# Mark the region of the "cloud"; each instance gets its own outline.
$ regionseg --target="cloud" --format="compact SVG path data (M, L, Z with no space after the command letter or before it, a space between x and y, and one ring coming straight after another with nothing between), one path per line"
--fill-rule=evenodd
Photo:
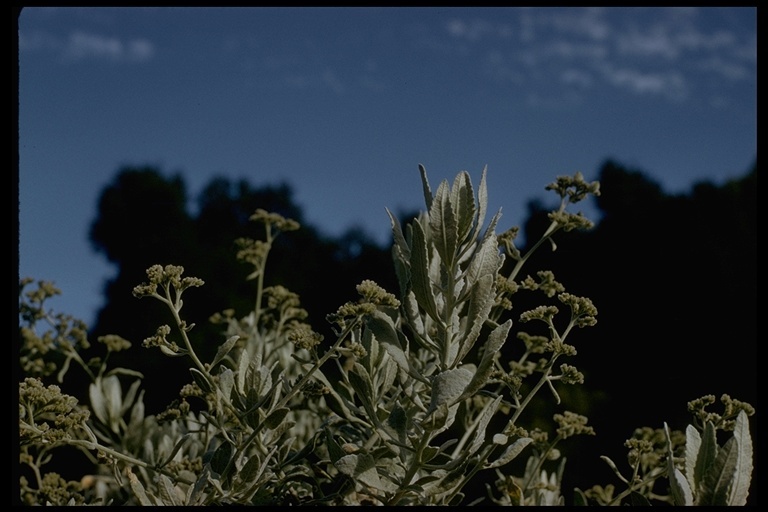
M603 66L603 76L611 85L628 90L637 94L659 94L675 100L685 99L687 92L686 81L682 74L676 71L656 72L643 72L630 68L615 68L611 66Z
M62 50L62 58L68 62L76 62L89 59L104 60L115 62L144 62L152 59L155 51L152 43L145 39L135 39L127 41L123 41L117 38L91 34L80 31L76 31L71 33Z

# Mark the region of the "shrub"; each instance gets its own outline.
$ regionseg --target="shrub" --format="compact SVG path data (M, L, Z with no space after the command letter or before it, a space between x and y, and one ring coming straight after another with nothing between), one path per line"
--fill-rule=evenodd
M187 334L195 328L181 316L188 290L205 285L201 279L184 276L180 265L155 265L147 269L147 281L133 288L135 297L156 299L168 309L172 320L142 342L156 357L182 357L189 362L189 381L163 413L145 416L141 374L128 368L109 368L109 355L129 347L131 342L115 335L98 338L105 355L86 361L82 355L90 345L83 322L45 311L45 299L60 292L47 281L28 291L29 278L20 282L21 380L19 384L20 499L24 504L224 505L447 505L489 503L505 505L565 505L561 483L566 461L557 448L573 436L596 435L585 416L564 407L549 420L534 416L533 400L550 400L561 406L559 387L582 385L584 376L570 363L576 354L573 334L596 323L597 309L590 299L569 293L549 270L526 276L521 272L529 258L559 232L593 227L591 221L567 208L600 191L598 182L587 183L581 174L559 177L546 187L561 199L539 241L523 254L515 245L517 227L496 234L500 213L488 217L485 170L476 192L466 171L432 191L424 167L420 167L426 209L404 226L389 212L393 233L392 257L399 284L397 295L366 279L356 287L360 300L344 304L327 317L335 337L326 341L308 322L298 296L282 286L263 286L268 258L275 237L300 228L296 221L258 209L250 219L265 226L263 240L237 239L237 258L252 267L256 306L243 317L228 309L210 318L221 328L223 341L211 361L201 361ZM573 505L654 504L745 505L752 474L752 447L747 417L755 413L751 405L722 395L723 413L706 410L716 401L712 395L688 402L695 421L683 432L643 427L628 440L627 475L609 458L603 458L621 483L574 490ZM79 481L70 481L46 467L56 453L69 447L84 453L90 463ZM66 395L60 386L73 363L90 377L87 397ZM513 335L512 298L523 293L538 295L541 305L519 313ZM514 359L502 359L502 346L514 342ZM478 481L482 493L468 491Z

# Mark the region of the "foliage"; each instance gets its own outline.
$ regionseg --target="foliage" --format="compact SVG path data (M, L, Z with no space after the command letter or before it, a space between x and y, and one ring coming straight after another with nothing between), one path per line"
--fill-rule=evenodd
M202 358L189 336L195 325L181 316L187 292L205 285L201 279L185 276L181 265L151 265L133 294L161 302L172 318L141 343L155 355L182 359L189 364L189 380L162 414L145 414L141 372L107 365L110 355L128 349L132 343L116 335L98 337L107 354L87 362L81 355L89 346L83 322L45 311L45 299L60 292L47 282L28 292L29 279L20 282L21 364L25 376L19 383L20 460L24 468L19 495L25 504L252 505L453 505L491 502L506 505L565 505L561 480L567 464L557 447L575 436L596 435L584 414L563 408L549 421L535 416L532 400L547 397L560 407L562 387L582 384L585 376L570 362L577 352L571 338L596 323L597 310L590 299L569 293L550 271L522 274L530 257L560 233L592 228L592 222L567 207L601 191L598 182L587 183L580 174L561 176L546 187L561 198L539 240L524 252L515 245L517 227L496 234L501 212L489 216L485 170L476 191L467 172L460 172L451 183L443 180L433 194L425 169L420 167L426 209L404 226L389 212L394 238L392 256L399 289L396 295L367 279L355 287L360 299L343 304L328 318L333 335L329 341L311 325L297 295L281 285L266 285L267 263L277 237L299 229L299 222L259 208L249 219L264 228L263 239L238 238L236 257L248 266L255 291L254 308L242 317L230 308L211 317L223 336L211 358ZM642 428L627 443L632 476L626 478L609 458L604 459L627 488L614 496L613 485L575 492L574 504L744 504L752 474L752 446L746 417L755 413L751 405L724 396L722 416L704 411L714 397L704 397L688 404L698 424L682 432ZM76 482L44 469L57 451L66 447L79 449L91 461L89 472ZM87 399L64 394L61 387L73 362L90 378ZM510 315L519 293L537 297L540 305L519 313L516 335ZM484 474L496 479L484 496L472 496L467 489ZM716 442L717 431L734 433L721 448ZM501 352L513 340L515 350ZM44 384L55 375L57 384Z

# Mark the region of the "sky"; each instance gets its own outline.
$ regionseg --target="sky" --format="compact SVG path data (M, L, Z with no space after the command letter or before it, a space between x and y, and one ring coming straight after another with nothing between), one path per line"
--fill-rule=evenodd
M721 183L744 176L756 159L757 8L753 7L450 8L346 7L193 7L24 7L18 19L19 73L19 276L54 282L64 293L49 305L92 324L102 303L102 287L118 270L94 251L87 237L100 194L124 167L151 165L167 176L182 174L194 213L196 195L214 178L245 179L254 187L289 183L307 222L332 237L358 226L381 244L389 244L391 230L385 207L396 213L424 207L418 164L424 164L433 189L466 170L476 187L486 167L490 210L502 209L499 231L524 223L530 199L555 204L556 197L544 187L558 176L580 172L591 182L607 158L645 173L669 194L688 193L695 182ZM595 219L593 203L576 207Z

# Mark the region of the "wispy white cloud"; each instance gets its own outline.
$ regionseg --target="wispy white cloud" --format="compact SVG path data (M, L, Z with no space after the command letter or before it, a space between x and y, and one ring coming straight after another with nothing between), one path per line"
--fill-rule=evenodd
M544 81L548 84L558 82L569 91L584 91L602 84L625 90L633 94L656 95L673 100L682 100L691 97L693 83L701 80L701 73L707 73L715 80L724 78L729 81L754 79L756 56L756 34L736 32L738 26L711 27L712 13L693 8L518 8L509 10L516 15L499 20L484 17L477 11L468 12L468 18L457 16L443 26L448 41L455 41L456 55L485 54L479 61L486 76L516 84Z
M685 79L681 73L677 71L651 72L643 72L636 69L625 67L617 68L609 65L603 67L602 74L609 84L617 87L626 89L637 94L656 94L664 96L670 99L678 100L685 99L688 93Z
M136 39L125 41L115 37L111 37L76 31L70 34L62 51L62 56L65 61L79 61L87 59L98 59L116 62L144 62L150 60L154 55L154 45L146 39Z
M147 39L139 38L127 40L81 31L72 31L67 38L62 38L47 32L41 31L30 32L20 31L19 36L19 51L24 52L44 52L56 55L61 62L69 63L90 60L98 60L116 62L132 62L139 63L151 60L155 54L155 45Z

